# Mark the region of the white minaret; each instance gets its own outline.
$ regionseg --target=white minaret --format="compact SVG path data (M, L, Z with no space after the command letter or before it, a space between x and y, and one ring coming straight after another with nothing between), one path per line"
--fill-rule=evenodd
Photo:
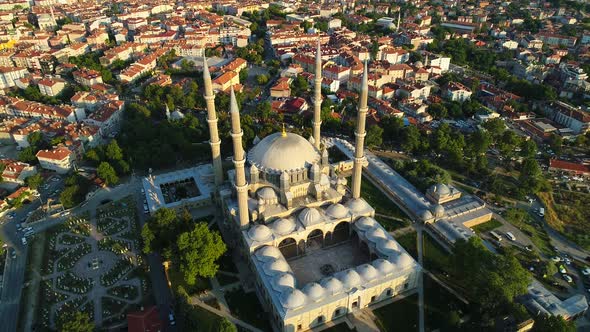
M398 17L396 29L396 32L398 32L400 27L401 21L401 8L400 11L398 13Z
M320 139L321 133L320 129L322 121L321 120L321 107L322 99L321 94L322 72L321 47L320 40L318 37L318 39L316 55L314 87L314 107L313 130L313 144L316 148L316 149L320 150Z
M364 154L364 140L366 135L365 128L366 116L368 109L367 102L368 104L368 68L367 61L365 61L362 82L357 121L357 125L355 133L356 140L355 147L355 153L352 180L352 195L354 199L360 198L362 173L363 164L365 159Z
M233 161L235 168L235 186L237 194L238 210L239 223L240 227L247 227L249 223L249 215L247 201L247 193L248 187L246 182L245 169L245 155L242 143L243 130L241 130L239 109L237 103L234 91L232 86L231 90L230 101L231 127L231 135L233 143L234 154Z
M212 162L214 171L216 187L219 187L223 181L223 173L220 149L221 141L218 132L218 121L216 113L214 101L215 97L213 91L211 77L208 67L206 58L204 56L203 61L203 77L205 88L205 93L204 97L206 102L207 112L207 120L209 128L210 136L209 142L211 146L212 158Z

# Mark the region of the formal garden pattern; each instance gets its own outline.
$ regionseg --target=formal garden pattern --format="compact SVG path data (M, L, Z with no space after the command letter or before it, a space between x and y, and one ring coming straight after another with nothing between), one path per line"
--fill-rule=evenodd
M148 281L144 259L140 254L140 233L135 205L130 197L116 202L110 202L82 215L73 216L64 223L49 231L44 256L40 312L41 323L44 327L54 329L61 312L72 309L88 313L97 326L111 326L124 320L126 312L143 302L148 292Z

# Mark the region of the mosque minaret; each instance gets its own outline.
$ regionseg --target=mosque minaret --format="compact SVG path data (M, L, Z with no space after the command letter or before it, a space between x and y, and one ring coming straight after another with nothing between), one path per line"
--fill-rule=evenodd
M360 197L361 189L361 184L363 163L365 162L364 151L364 141L366 134L365 129L366 117L368 109L367 102L368 104L368 70L367 63L365 61L359 105L357 120L357 125L355 133L356 138L355 149L355 154L352 179L352 196L355 200Z
M215 186L218 187L223 183L223 172L220 148L221 142L218 132L218 121L216 113L214 101L215 97L213 93L211 77L206 58L203 58L203 77L205 89L205 93L204 97L206 102L207 112L207 119L210 135L210 141L212 157L212 161L215 178Z
M240 227L247 227L249 223L248 206L248 187L245 175L245 164L246 160L242 142L243 131L241 130L239 109L238 108L236 97L232 86L231 90L230 101L231 127L231 135L233 143L234 156L233 161L235 168L235 186L237 195L238 209L238 218Z
M322 75L322 71L321 48L320 39L318 39L317 49L316 53L315 74L314 85L314 107L313 130L313 144L316 149L320 150L321 136L321 108L322 100L321 93Z

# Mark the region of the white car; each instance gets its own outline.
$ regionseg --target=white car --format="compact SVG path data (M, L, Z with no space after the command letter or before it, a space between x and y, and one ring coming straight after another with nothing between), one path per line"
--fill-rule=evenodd
M566 257L565 259L564 257L564 262L568 265L572 264L571 263L571 260L570 259Z
M559 268L558 267L560 273L562 274L566 274L567 272L567 271L563 265L560 265Z
M581 270L581 273L586 276L590 275L590 269L589 267L585 267L585 268Z
M569 275L565 274L563 274L564 281L565 279L568 283L572 283L573 281L573 280Z
M557 263L558 262L562 261L561 257L557 256L555 256L551 258L552 261Z

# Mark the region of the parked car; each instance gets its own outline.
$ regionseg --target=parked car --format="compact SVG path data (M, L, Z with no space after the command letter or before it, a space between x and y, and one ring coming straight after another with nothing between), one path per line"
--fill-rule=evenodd
M14 248L10 248L10 250L11 258L14 259L16 258L16 252Z
M590 275L590 268L588 267L583 267L585 268L581 270L581 273L586 276Z
M552 261L557 263L563 260L562 259L562 258L558 256L555 256L551 258Z
M565 279L568 283L572 283L573 281L573 280L569 275L565 274L563 274L564 281Z
M566 274L567 272L567 271L563 265L560 265L559 268L558 267L560 273L562 274Z

